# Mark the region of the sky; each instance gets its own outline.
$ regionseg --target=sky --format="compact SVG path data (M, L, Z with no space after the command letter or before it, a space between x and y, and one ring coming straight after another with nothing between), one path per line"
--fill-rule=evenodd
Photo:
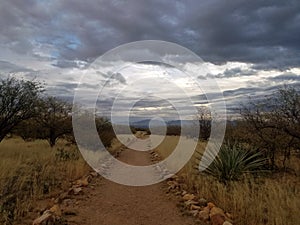
M115 99L120 99L116 108L119 116L125 107L136 101L131 111L132 116L151 116L174 117L177 108L183 108L182 113L187 117L189 113L188 98L196 106L207 105L203 91L196 86L212 79L216 81L226 101L228 115L242 102L247 101L248 97L258 98L272 93L285 84L300 87L300 0L252 0L232 0L228 1L218 0L205 1L201 0L172 1L162 0L91 0L87 1L73 0L51 0L0 0L0 77L13 76L39 80L45 83L48 94L72 100L83 75L87 77L84 86L87 90L86 100L90 92L103 90L99 96L98 103L103 114L110 112ZM116 58L96 70L91 67L97 58L110 50L127 43L142 40L160 40L175 43L195 53L203 60L200 64L206 67L206 72L199 72L199 68L188 63L183 66L194 71L193 82L187 75L173 67L156 63L137 63L117 71L110 71L112 64L121 64L125 62Z

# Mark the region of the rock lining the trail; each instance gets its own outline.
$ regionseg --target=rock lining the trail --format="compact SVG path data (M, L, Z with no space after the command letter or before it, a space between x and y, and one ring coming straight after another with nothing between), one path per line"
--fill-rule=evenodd
M207 201L204 197L200 198L193 193L189 193L184 189L182 188L183 178L176 175L167 180L167 186L168 184L167 193L170 192L177 196L180 196L180 206L187 214L192 216L207 224L214 225L233 225L233 222L231 214L218 207L213 203Z
M66 192L61 193L54 201L54 204L49 209L43 210L45 211L41 213L43 214L37 218L33 221L32 225L49 225L66 224L63 215L72 215L76 214L76 212L68 210L64 210L63 211L62 206L69 206L71 203L76 204L76 202L73 202L71 198L72 198L73 195L78 195L83 194L83 189L87 187L89 185L93 178L99 177L98 173L92 172L89 173L89 174L73 182L72 187Z

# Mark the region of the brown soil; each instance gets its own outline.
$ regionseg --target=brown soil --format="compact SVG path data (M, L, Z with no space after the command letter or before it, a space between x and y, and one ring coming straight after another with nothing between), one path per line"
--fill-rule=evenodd
M164 182L150 186L140 187L124 186L110 181L103 178L97 178L93 187L85 190L85 197L82 196L81 200L77 200L77 204L73 207L78 214L68 219L70 224L91 225L170 225L190 225L195 224L194 219L189 217L183 217L176 205L176 200L172 199L165 194L165 186ZM149 152L134 151L126 148L121 154L118 159L133 165L147 165L151 164L150 156Z

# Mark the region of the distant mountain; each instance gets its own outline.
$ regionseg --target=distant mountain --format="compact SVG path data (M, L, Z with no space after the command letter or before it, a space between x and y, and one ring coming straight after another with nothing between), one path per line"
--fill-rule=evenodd
M144 128L149 128L150 119L143 119L145 120L137 121L130 122L130 125L137 128L142 128L146 129Z
M161 126L162 124L163 123L159 120L153 120L151 121L151 119L143 119L145 120L135 121L130 123L131 126L138 128L149 128L149 126L150 120L152 126ZM196 121L192 120L181 120L183 121L177 120L172 120L170 121L166 121L167 126L180 126L191 125L195 125Z

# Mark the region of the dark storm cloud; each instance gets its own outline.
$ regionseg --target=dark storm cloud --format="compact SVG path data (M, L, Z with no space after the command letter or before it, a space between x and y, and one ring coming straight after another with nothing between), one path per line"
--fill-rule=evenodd
M149 1L99 1L95 0L85 1L78 0L68 1L52 0L54 1L34 0L23 1L15 0L6 1L1 0L0 9L0 48L7 48L20 54L31 54L37 56L41 46L47 46L50 59L54 58L59 61L54 66L63 67L77 66L71 63L72 60L83 60L88 61L102 54L109 49L128 42L149 39L159 39L178 43L194 51L205 60L215 63L224 63L228 61L238 61L255 63L255 69L264 68L277 68L282 69L300 65L300 2L296 0L289 0L285 1L279 0L254 1L242 0L224 1L220 0L204 1L195 0L179 1L165 1L161 0Z

